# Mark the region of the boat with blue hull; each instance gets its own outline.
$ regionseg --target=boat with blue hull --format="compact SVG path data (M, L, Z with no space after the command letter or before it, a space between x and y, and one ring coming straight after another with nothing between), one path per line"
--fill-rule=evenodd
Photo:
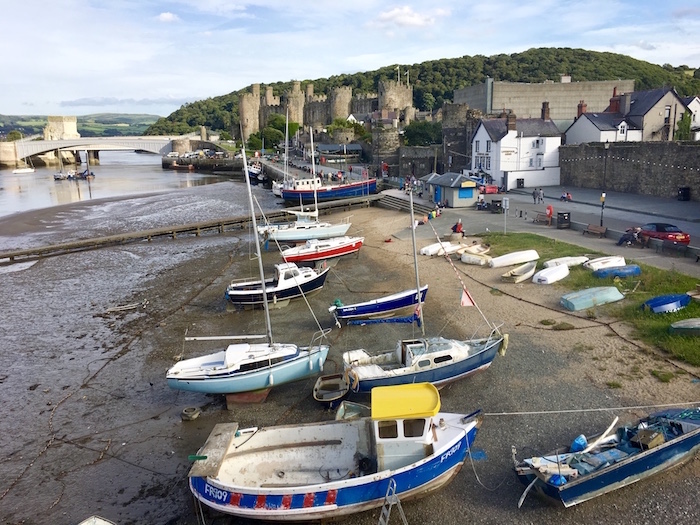
M190 490L199 501L217 511L243 518L282 522L302 522L338 519L383 506L388 492L404 500L423 496L448 484L460 470L476 437L481 418L479 411L467 415L440 411L440 400L438 390L427 383L375 389L372 393L371 416L264 428L239 429L236 423L217 424L205 444L197 453L189 475Z
M601 268L593 271L593 276L599 278L624 278L633 277L641 275L641 268L635 264L629 264L624 266Z
M314 203L315 199L320 202L365 196L376 193L377 189L377 179L371 179L361 180L338 184L326 185L322 184L320 178L316 177L314 184L314 179L297 179L291 182L293 187L287 188L282 188L281 193L284 200L293 205L310 204Z
M615 429L616 419L606 432L589 440L582 435L574 440L571 447L556 450L547 455L518 461L513 450L516 476L527 487L519 502L520 507L530 489L537 494L562 503L567 508L642 480L693 458L700 449L700 408L694 407L687 409L669 409L640 420L635 425L624 425Z
M686 307L690 303L691 297L687 294L684 293L680 294L669 294L655 297L643 303L642 309L655 313L668 313L677 311Z
M425 285L420 288L420 298L416 290L418 289L407 290L368 301L347 305L343 305L338 299L335 304L329 306L329 312L333 314L337 325L340 326L342 320L349 321L363 319L380 319L399 314L408 310L414 311L417 306L425 301L429 285Z

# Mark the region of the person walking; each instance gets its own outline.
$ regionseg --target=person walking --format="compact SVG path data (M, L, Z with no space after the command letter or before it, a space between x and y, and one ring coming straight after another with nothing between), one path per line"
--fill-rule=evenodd
M532 193L533 201L534 205L538 203L538 198L539 194L536 188L534 188Z
M553 208L551 204L546 207L546 213L548 226L552 227L551 226L553 215Z
M544 192L542 188L539 188L538 195L538 202L540 203L544 203Z

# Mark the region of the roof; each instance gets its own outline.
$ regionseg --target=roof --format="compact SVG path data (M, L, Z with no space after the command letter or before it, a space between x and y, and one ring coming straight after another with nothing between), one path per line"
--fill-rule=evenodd
M439 393L436 387L430 383L410 383L401 385L376 387L371 390L371 419L402 419L431 417L438 413L441 405Z
M419 180L425 182L432 183L432 181L440 177L439 173L433 172L419 178Z
M580 116L587 118L595 127L601 131L616 131L621 123L625 122L629 129L639 129L639 127L629 120L626 117L619 113L584 113Z
M316 144L316 150L322 153L339 153L357 151L361 151L362 149L361 145L352 143L346 144Z
M630 94L630 109L627 115L630 116L644 116L670 91L675 91L670 87L665 87L652 90L644 91L635 91Z
M447 172L429 181L432 184L436 186L457 188L462 187L465 182L468 182L467 187L475 187L476 183L468 177L470 176L461 173Z
M549 136L554 137L561 136L561 132L551 119L547 120L532 118L516 119L516 133L525 137L535 137L540 136L545 137ZM507 135L507 118L495 118L493 119L482 119L482 124L493 142L497 142Z

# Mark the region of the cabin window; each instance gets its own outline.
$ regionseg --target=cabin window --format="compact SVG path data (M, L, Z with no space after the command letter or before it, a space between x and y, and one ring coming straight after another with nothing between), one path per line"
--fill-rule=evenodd
M429 367L431 363L429 359L421 359L423 360L418 361L418 367L421 368Z
M425 419L413 419L411 420L404 420L403 425L404 429L404 437L420 437L423 435L425 426Z
M449 361L453 360L452 359L451 355L441 355L443 356L438 356L434 358L434 362L437 364Z
M383 439L398 438L398 429L396 421L378 421L378 433L380 438Z

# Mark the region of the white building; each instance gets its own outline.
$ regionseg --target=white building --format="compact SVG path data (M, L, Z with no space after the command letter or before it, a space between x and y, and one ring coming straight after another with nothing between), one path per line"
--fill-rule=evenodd
M567 145L596 142L642 142L642 131L632 122L624 116L618 113L583 113L578 116L576 121L565 132Z
M559 148L561 144L561 133L549 116L548 105L546 101L542 106L542 119L517 119L513 113L494 119L482 119L476 129L472 139L472 173L483 177L508 191L517 188L560 185Z
M683 98L683 101L691 115L691 140L698 141L700 140L700 98L697 96Z

